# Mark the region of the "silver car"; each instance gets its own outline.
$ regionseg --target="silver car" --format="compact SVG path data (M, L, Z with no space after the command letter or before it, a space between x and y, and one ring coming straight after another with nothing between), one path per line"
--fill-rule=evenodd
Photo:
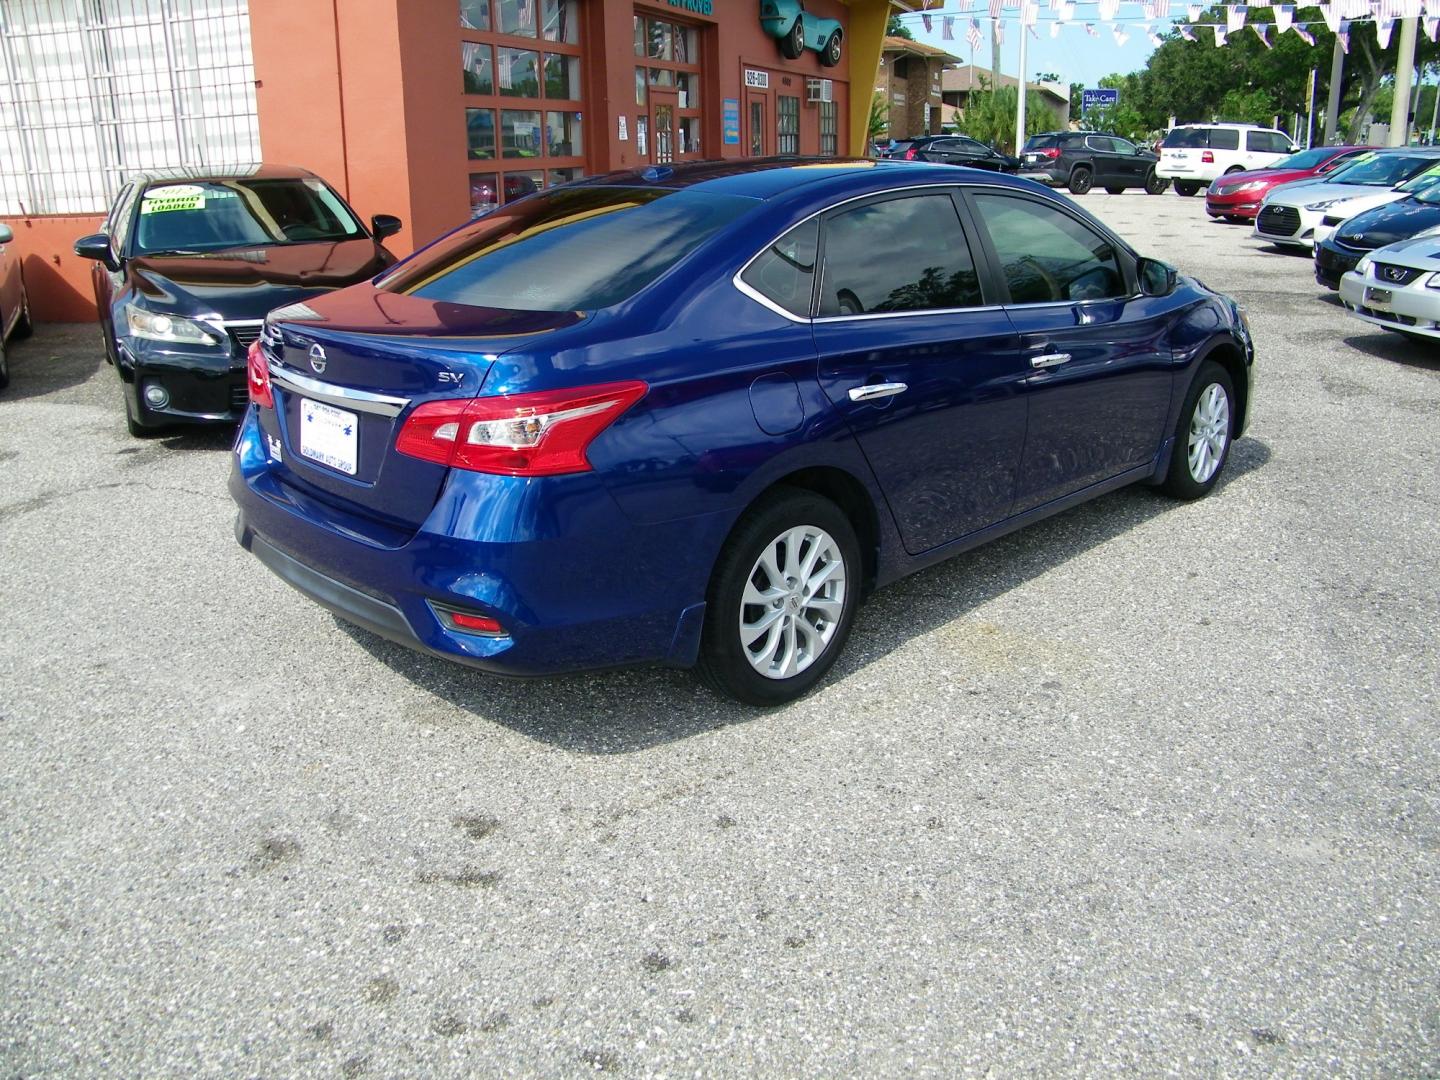
M19 260L13 250L14 231L7 225L0 223L0 388L7 386L9 381L9 365L6 344L8 339L28 338L33 329Z
M1365 321L1416 340L1440 340L1440 236L1417 236L1374 251L1362 257L1356 267L1342 276L1339 291L1341 300L1352 315Z

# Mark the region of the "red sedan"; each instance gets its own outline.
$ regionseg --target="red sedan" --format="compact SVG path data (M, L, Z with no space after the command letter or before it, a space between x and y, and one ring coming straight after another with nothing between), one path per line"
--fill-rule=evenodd
M1351 162L1357 155L1376 148L1360 146L1327 146L1304 150L1283 159L1270 167L1227 174L1210 183L1206 198L1206 211L1213 218L1220 218L1237 223L1253 222L1265 195L1274 187L1290 182L1322 177Z

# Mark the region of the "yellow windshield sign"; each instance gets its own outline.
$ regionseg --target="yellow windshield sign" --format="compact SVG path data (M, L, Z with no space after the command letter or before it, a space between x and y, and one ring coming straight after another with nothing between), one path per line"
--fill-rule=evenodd
M180 184L149 189L143 196L140 211L142 215L174 211L199 210L204 208L206 202L205 189L199 185L187 184Z

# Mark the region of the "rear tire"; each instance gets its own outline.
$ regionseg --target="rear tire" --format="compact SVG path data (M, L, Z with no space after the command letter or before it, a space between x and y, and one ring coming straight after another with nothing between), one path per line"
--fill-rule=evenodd
M820 55L820 64L825 67L833 67L839 65L842 55L842 33L837 30L830 35Z
M25 288L22 275L21 282L21 315L13 332L12 337L17 340L26 339L32 336L34 331L34 326L28 301L28 293Z
M1120 195L1124 193L1125 189L1124 187L1111 187L1107 186L1105 189L1108 194L1113 195Z
M1176 180L1174 183L1175 190L1179 196L1190 197L1196 194L1200 190L1201 184L1197 182Z
M1071 173L1068 184L1069 191L1073 194L1083 195L1091 189L1093 181L1092 171L1087 167L1078 166Z
M1243 167L1238 165L1227 169L1224 175L1231 175L1239 172L1244 171Z
M1235 424L1235 396L1230 376L1217 362L1207 360L1202 363L1188 392L1177 425L1171 463L1162 490L1173 498L1189 501L1205 496L1214 488L1227 462Z
M774 706L793 701L809 691L823 678L843 648L852 625L862 583L860 548L851 522L833 502L807 491L779 486L758 499L740 518L721 552L711 578L697 671L714 690L750 705Z

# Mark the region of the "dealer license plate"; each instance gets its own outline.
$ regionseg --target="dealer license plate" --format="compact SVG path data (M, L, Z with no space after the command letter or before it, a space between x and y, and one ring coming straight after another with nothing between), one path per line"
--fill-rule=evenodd
M1365 291L1365 304L1370 307L1381 308L1388 306L1392 301L1392 290L1367 287Z
M356 414L318 402L302 398L300 412L300 454L305 457L347 474L354 475L357 470L358 422Z

